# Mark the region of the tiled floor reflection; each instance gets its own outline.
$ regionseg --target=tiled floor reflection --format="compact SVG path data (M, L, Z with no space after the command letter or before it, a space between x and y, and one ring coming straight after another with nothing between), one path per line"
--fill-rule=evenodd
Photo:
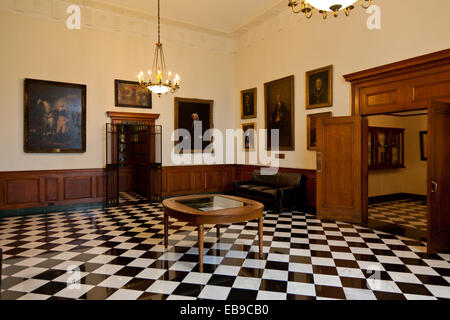
M168 251L162 245L163 231L161 207L140 203L105 210L94 209L0 220L0 245L4 251L1 299L132 299L152 300L171 299L216 299L243 300L266 299L449 299L450 295L450 254L443 254L430 257L425 255L425 248L420 242L344 223L321 221L312 216L301 213L265 214L264 227L264 259L258 259L257 225L255 221L223 227L220 242L212 225L206 228L205 241L204 273L198 273L197 233L195 228L171 218Z
M413 200L408 199L403 200L391 201L369 205L369 219L377 220L379 221L397 225L408 228L426 231L427 227L427 206L426 201Z

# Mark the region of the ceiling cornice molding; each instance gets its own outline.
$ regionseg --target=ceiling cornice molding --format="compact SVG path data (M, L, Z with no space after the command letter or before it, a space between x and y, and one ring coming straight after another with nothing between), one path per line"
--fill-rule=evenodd
M235 38L242 34L246 32L250 29L266 21L266 19L275 16L279 15L287 6L286 4L286 0L279 0L278 2L263 9L248 18L235 28L231 32L232 37Z
M36 1L14 0L0 0L0 10L9 11L16 14L22 14L59 22L63 24L68 16L65 9L70 5L79 5L82 11L82 28L102 30L146 38L156 42L156 34L157 18L151 15L142 13L138 11L116 6L97 0L44 0ZM163 37L165 42L227 54L234 54L234 41L230 35L224 36L203 28L180 23L169 23L163 20Z
M108 3L103 0L62 0L69 3L78 4L89 7L101 10L109 11L113 13L120 14L139 19L157 22L157 16L124 6ZM170 19L162 17L161 22L166 25L189 29L193 31L200 32L222 37L231 38L232 34L211 28L193 24L178 20Z

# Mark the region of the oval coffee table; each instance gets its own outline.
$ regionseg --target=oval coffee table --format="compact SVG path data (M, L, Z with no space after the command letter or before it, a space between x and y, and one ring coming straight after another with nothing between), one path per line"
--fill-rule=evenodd
M258 202L248 199L226 195L192 195L190 196L177 197L165 199L162 204L164 209L164 246L168 247L168 233L169 217L196 225L198 229L199 272L203 272L204 224L211 224L217 225L217 237L220 238L220 224L229 224L248 221L258 219L258 224L259 254L261 259L263 252L262 246L263 230L263 213L264 205Z

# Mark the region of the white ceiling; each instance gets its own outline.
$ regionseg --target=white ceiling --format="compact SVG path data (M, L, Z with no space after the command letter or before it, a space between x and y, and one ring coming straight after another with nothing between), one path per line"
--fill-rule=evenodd
M285 1L287 7L287 0L161 0L161 15L163 20L177 22L207 29L214 31L228 34L234 32L240 27L246 23L262 14L267 10L280 3L280 1ZM157 15L157 0L102 0L105 2L152 15Z

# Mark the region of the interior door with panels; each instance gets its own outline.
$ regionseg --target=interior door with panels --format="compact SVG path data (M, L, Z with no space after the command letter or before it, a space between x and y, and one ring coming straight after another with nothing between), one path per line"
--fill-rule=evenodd
M450 163L450 146L449 142L450 132L450 103L438 102L433 102L429 108L428 117L428 192L428 235L427 244L429 253L443 252L450 249L450 171L449 167Z
M367 142L368 119L358 116L344 117L324 118L319 120L317 126L317 216L321 219L337 220L354 223L367 222L367 197L363 197L363 191L367 189Z

